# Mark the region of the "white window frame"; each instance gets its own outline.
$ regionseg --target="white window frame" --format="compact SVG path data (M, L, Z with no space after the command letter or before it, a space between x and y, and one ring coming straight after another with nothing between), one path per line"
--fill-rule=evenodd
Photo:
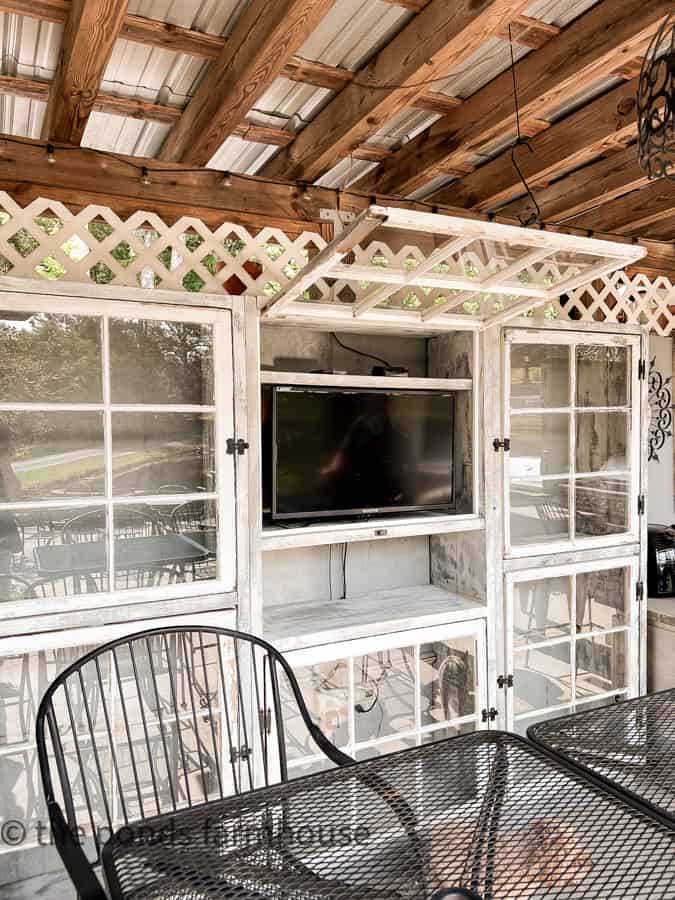
M603 560L571 563L559 566L545 566L507 573L505 577L505 654L507 671L515 676L515 653L558 645L570 645L571 699L565 703L547 707L525 714L515 715L515 686L506 690L507 730L514 730L515 723L529 720L533 723L548 715L557 713L562 716L576 710L581 712L586 704L604 699L609 702L618 695L635 697L639 692L640 669L639 662L639 605L636 601L636 586L639 578L640 560L638 554L630 557L620 556ZM542 640L516 649L514 645L514 586L523 582L542 581L559 577L571 577L572 591L570 602L570 631L568 635ZM618 632L625 632L628 636L628 663L627 686L578 701L576 697L576 641ZM617 568L628 569L627 602L630 621L625 625L576 633L576 575L604 571Z
M388 745L398 740L413 739L416 746L425 735L448 728L459 727L465 724L476 723L476 730L483 730L489 726L481 720L481 711L487 708L487 662L486 623L484 617L464 622L415 629L292 651L283 654L293 669L329 662L345 661L349 667L348 702L349 742L340 748L349 755L357 754L365 749ZM415 692L415 723L412 729L392 733L382 737L360 742L355 742L354 701L354 659L367 654L413 646L416 683L417 688L421 685L419 646L424 643L447 641L467 637L476 638L476 674L477 680L475 713L463 717L429 725L421 725L421 697L419 689ZM309 764L325 761L325 757L318 753L288 761L289 777L295 777L300 774L303 767Z
M105 507L109 516L114 506L142 503L178 504L194 500L215 502L218 514L217 579L145 588L2 603L3 622L0 626L0 637L59 628L84 627L101 623L97 613L112 606L126 608L119 618L134 619L184 612L189 613L236 606L237 593L237 529L235 499L235 457L226 453L226 440L235 434L235 389L233 363L233 315L230 298L219 298L220 307L159 303L154 297L145 302L110 299L75 298L37 293L8 293L3 298L3 309L98 317L102 322L103 395L101 403L73 404L0 402L0 411L49 411L54 412L95 411L104 413L105 493L99 498L5 502L0 503L0 510L24 510L70 508L91 509ZM108 324L111 318L137 318L213 325L213 403L202 405L156 404L111 404L109 395L110 375ZM216 490L212 492L113 497L111 477L112 448L111 421L112 412L139 411L170 413L198 412L215 416L214 435L216 462ZM114 586L113 529L108 533L109 585ZM151 604L164 600L154 610Z
M542 477L548 480L570 480L569 530L567 539L512 546L510 523L510 490L509 453L503 453L503 510L504 552L506 558L521 558L566 551L635 543L640 540L640 520L638 510L638 497L640 490L640 465L641 461L640 422L641 393L638 370L641 353L641 340L639 335L625 335L556 330L514 329L504 330L502 419L504 438L511 439L511 356L510 349L513 344L528 344L540 346L563 345L570 348L569 405L558 408L534 408L515 412L517 416L558 413L570 414L569 443L569 465L567 473ZM575 525L576 433L576 417L581 412L607 412L626 412L628 419L628 470L620 474L628 477L629 526L627 531L617 535L571 536ZM627 347L630 351L628 382L631 403L625 407L579 407L576 402L576 370L574 349L576 345L587 346ZM580 475L584 479L612 477L617 472L607 471Z

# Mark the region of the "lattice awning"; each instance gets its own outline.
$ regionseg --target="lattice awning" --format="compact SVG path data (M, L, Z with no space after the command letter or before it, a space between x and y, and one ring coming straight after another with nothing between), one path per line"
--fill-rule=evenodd
M443 215L372 205L324 249L317 253L281 293L261 300L265 319L307 317L310 307L312 316L345 321L345 305L353 319L367 321L404 321L426 327L473 327L501 322L556 301L560 296L633 263L647 253L641 246Z

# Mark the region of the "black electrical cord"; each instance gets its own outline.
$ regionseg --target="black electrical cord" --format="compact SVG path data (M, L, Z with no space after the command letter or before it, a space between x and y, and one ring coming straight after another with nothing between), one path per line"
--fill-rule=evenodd
M389 368L390 364L382 358L346 345L340 340L334 332L331 335L332 339L342 348L353 353L378 362Z

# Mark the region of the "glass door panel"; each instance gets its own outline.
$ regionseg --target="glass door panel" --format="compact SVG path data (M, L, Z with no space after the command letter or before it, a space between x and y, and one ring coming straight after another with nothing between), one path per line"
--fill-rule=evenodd
M510 439L510 450L505 455L506 554L527 555L527 548L549 543L559 547L605 543L634 534L637 540L637 516L631 502L637 495L639 454L639 406L633 380L640 338L599 337L592 340L581 334L556 335L554 344L545 343L550 333L507 331L505 433Z
M609 701L638 689L637 652L638 621L632 605L639 566L639 557L627 561L613 560L513 573L506 576L507 622L507 666L513 677L513 688L507 690L508 727L523 733L529 725L556 712L560 715L572 712L591 700Z

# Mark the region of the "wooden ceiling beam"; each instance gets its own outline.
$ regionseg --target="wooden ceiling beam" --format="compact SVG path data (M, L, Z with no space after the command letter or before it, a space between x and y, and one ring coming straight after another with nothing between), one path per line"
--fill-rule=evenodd
M42 129L43 139L79 144L82 138L115 43L119 35L127 9L128 0L72 0L66 19L58 64L52 84Z
M324 174L377 131L402 109L411 105L425 91L428 81L439 77L464 60L481 44L496 33L528 3L524 0L460 0L451 4L444 0L433 0L426 8L416 15L358 74L314 119L298 136L290 147L281 152L264 167L264 174L312 182Z
M613 89L557 122L530 140L531 153L523 148L517 155L518 166L532 187L548 182L561 171L575 168L611 149L623 146L637 134L636 108L637 78ZM523 194L523 184L513 164L509 149L462 179L433 194L432 200L463 207L485 210L496 208Z
M285 63L303 43L331 8L336 0L253 0L243 12L218 59L212 62L177 125L168 136L159 154L161 159L196 166L206 165L255 102L281 72Z
M558 223L569 221L573 224L575 216L604 202L608 202L647 183L647 176L638 163L635 145L612 153L553 182L545 188L535 189L534 194L541 211L542 219L547 222ZM527 217L532 210L529 198L524 197L503 207L499 213L519 220Z
M675 184L664 178L649 183L611 201L604 200L597 209L591 210L574 219L573 225L600 231L628 235L639 235L648 231L650 227L656 225L665 218L671 216L675 210Z
M640 54L662 20L672 9L672 0L601 0L552 39L542 49L533 51L515 64L521 120L545 116L546 112L577 95L598 80ZM385 193L405 195L421 188L444 167L452 167L476 154L486 145L515 131L515 123L512 74L507 70L471 96L461 107L434 124L426 131L403 146L394 159L384 163L380 171L364 179L359 187L369 191L375 188Z

